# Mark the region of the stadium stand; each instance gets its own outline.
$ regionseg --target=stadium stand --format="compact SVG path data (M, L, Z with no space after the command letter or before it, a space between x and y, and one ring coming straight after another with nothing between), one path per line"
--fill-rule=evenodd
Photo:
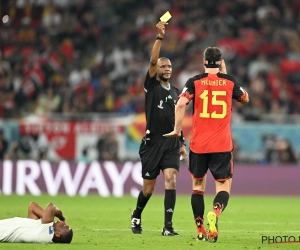
M300 4L298 0L250 1L242 0L226 1L207 1L193 0L172 1L156 0L151 1L115 0L75 0L2 0L1 17L8 15L9 21L3 18L1 24L0 95L0 118L18 118L29 112L39 114L49 114L53 113L72 114L92 112L125 114L143 112L142 78L148 66L148 56L155 34L153 27L160 15L169 10L173 17L168 26L168 34L165 39L162 54L172 59L174 72L172 82L181 89L186 75L203 71L201 63L203 49L208 45L216 45L223 49L229 72L237 76L252 98L247 108L241 109L235 104L233 111L241 119L248 121L262 121L267 114L300 114L300 75Z
M289 162L294 162L299 153L298 138L290 127L280 128L281 124L299 124L300 117L300 2L296 0L234 0L225 2L220 0L213 1L189 0L155 0L149 1L119 0L1 0L0 43L0 128L4 130L4 138L9 139L10 159L26 158L47 159L49 154L47 144L39 145L35 158L29 151L31 141L37 142L37 132L33 126L32 131L18 121L33 114L55 120L72 122L93 120L137 115L136 124L131 125L130 131L139 134L141 125L139 115L144 113L144 93L143 86L144 76L149 64L149 53L156 35L154 27L162 14L169 10L172 15L160 54L171 59L173 66L172 84L182 89L187 78L203 71L202 58L203 50L208 46L219 46L222 50L229 74L235 75L250 95L250 103L242 109L237 103L233 104L233 129L235 136L237 161L246 162L277 162L284 150L289 151ZM278 146L278 150L268 151L267 142L264 138L266 131L274 135L279 129L281 133L273 144ZM267 127L254 127L257 134L255 141L252 137L253 129L250 125L244 130L238 124L249 124L274 124L274 128ZM131 148L136 158L138 139L126 146L127 151ZM74 159L75 149L71 156L65 157L73 151L68 148L62 154L64 159ZM86 151L90 150L90 146L81 149L82 154L81 158L87 160ZM297 154L294 158L292 146L296 147ZM12 118L15 123L7 125ZM30 135L30 140L24 140ZM53 129L57 126L54 122ZM128 156L128 151L123 155Z

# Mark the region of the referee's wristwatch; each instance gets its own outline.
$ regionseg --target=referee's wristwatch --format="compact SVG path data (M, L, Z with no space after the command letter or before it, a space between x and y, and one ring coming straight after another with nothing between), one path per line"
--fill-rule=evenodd
M163 38L164 37L160 37L158 34L156 37L156 40L161 40L162 42Z

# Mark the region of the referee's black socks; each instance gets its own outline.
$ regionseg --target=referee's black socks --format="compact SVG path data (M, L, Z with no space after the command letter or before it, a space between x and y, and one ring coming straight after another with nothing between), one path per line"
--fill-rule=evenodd
M174 211L176 200L176 190L165 190L164 204L165 212L165 227L172 227L172 219Z
M133 215L135 219L136 218L141 218L141 216L142 212L150 198L151 198L151 195L147 197L146 198L141 190L138 196L136 208Z

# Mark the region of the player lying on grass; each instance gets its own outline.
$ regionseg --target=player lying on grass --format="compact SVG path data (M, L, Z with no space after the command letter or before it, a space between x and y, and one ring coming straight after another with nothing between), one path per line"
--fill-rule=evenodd
M17 217L0 220L0 242L31 243L71 243L73 235L73 231L66 222L62 212L57 206L52 203L49 203L44 210L41 206L34 202L31 202L28 208L28 218ZM56 216L59 219L55 222L53 221Z

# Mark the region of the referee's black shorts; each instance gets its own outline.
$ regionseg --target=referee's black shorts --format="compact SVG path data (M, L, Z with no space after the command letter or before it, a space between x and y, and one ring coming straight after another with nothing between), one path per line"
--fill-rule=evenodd
M208 169L211 171L212 175L216 181L224 181L228 179L232 178L234 170L232 152L211 153L207 153L199 154L195 153L190 150L189 157L189 172L193 175L194 179L199 179L199 180L203 179Z
M142 140L139 151L140 156L142 165L142 178L151 180L156 178L160 174L160 170L163 170L169 168L173 168L179 171L180 161L180 149L181 143L178 138L167 138L159 140L151 140L146 143Z

